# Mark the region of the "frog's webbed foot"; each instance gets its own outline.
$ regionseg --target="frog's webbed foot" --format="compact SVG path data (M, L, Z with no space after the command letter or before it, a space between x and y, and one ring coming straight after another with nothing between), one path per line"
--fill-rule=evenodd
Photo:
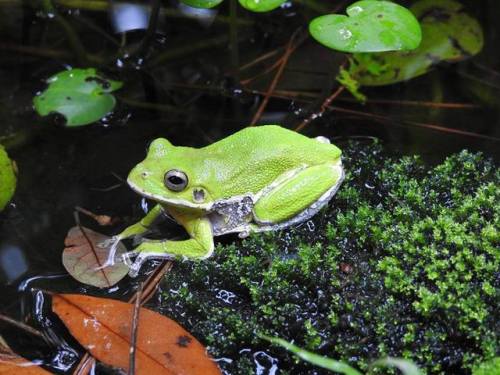
M108 248L109 252L106 260L102 266L102 268L108 267L114 265L116 261L115 257L117 248L120 242L123 238L119 235L117 235L110 238L99 243L98 246L102 248Z
M129 271L128 275L134 278L138 275L141 268L144 263L149 259L172 259L176 257L170 254L162 253L152 253L136 251L130 251L122 254L122 261L129 266ZM135 260L130 259L135 256Z

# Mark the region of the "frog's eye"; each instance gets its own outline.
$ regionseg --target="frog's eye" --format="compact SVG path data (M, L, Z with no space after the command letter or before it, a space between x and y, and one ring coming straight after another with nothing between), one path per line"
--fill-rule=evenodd
M180 191L184 190L188 183L188 178L187 176L184 172L177 170L174 169L169 171L165 174L164 181L165 185L169 190L177 192Z

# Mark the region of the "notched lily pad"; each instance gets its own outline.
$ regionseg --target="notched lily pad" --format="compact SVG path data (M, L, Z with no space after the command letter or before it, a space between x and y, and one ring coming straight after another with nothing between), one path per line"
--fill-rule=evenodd
M100 245L110 239L108 237L84 227L73 227L69 231L65 240L65 248L62 255L62 262L69 274L79 281L83 283L101 288L109 288L118 282L127 275L129 268L124 262L116 262L111 265L106 265L109 253L109 247ZM126 252L126 248L120 243L117 247L115 256L120 256Z
M374 54L355 53L349 72L361 85L368 86L386 85L408 80L426 73L439 63L443 61L450 62L458 62L475 55L480 52L483 46L483 32L479 22L464 11L462 4L451 0L423 0L414 4L410 9L419 20L422 28L422 42L416 50L408 52L389 52Z
M181 0L182 3L192 7L198 8L202 8L207 9L212 8L218 5L224 1L222 0Z
M334 14L321 16L313 20L309 26L310 33L320 43L330 48L345 52L376 52L400 50L411 50L417 48L421 40L421 31L419 23L413 14L407 9L397 4L387 1L362 0L351 4L346 11L348 16Z
M16 186L17 181L16 176L14 164L10 159L7 153L0 144L0 211L2 211L11 199L14 193Z
M240 5L246 9L255 12L267 12L275 9L281 6L287 0L239 0Z
M87 69L74 69L61 72L48 79L48 87L44 92L34 98L34 106L37 112L42 116L55 112L62 114L66 119L66 125L72 127L86 125L96 121L107 115L114 108L116 101L110 93L118 89L122 86L121 82L110 80L103 77L97 73L95 69L91 68Z

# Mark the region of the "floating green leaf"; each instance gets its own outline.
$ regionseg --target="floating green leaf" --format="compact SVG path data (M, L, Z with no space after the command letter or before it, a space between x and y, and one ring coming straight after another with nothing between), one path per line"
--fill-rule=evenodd
M255 12L267 12L275 9L282 5L287 0L239 0L240 5L246 9Z
M376 52L400 50L411 50L417 48L421 40L421 31L419 23L412 13L407 9L397 4L387 1L362 0L351 4L346 11L349 16L335 14L321 16L313 20L309 26L310 33L317 41L326 46L333 49L346 52Z
M209 9L207 8L212 8L220 4L224 0L181 0L181 2L189 6L199 8L204 8Z
M110 93L118 89L122 86L121 82L109 80L96 73L96 69L91 68L87 69L74 69L61 72L48 79L48 88L42 93L34 98L34 106L37 112L42 116L48 115L48 113L57 112L65 116L67 126L76 126L87 125L100 119L109 113L115 106L115 98Z
M4 148L0 144L0 211L2 211L11 199L14 193L16 185L16 176L13 162L9 158Z
M423 0L414 4L410 9L420 21L422 29L422 42L416 50L408 52L388 52L376 54L355 54L349 70L351 74L361 85L368 86L385 85L407 80L424 74L430 70L440 61L457 62L477 54L483 48L483 33L480 24L473 18L464 12L462 4L451 0Z
M263 335L260 335L260 337L274 344L280 345L289 351L293 353L302 359L308 362L323 368L340 373L347 375L362 375L360 372L348 365L340 361L338 361L304 350L282 339Z

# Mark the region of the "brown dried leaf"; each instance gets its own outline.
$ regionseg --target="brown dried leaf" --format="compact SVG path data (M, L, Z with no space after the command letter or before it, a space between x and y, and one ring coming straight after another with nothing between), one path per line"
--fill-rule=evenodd
M53 296L52 306L53 310L61 319L76 339L96 358L106 364L128 370L132 324L134 311L134 305L115 300L99 298L81 295L62 294ZM193 336L172 320L145 308L141 308L138 319L135 375L163 374L174 375L221 375L216 363L208 356L205 349Z
M129 267L122 262L115 262L113 265L103 266L106 262L109 252L109 247L101 247L100 244L109 239L109 237L96 232L84 227L77 226L70 229L65 240L65 248L62 255L62 262L67 271L78 281L101 288L108 288L112 286L122 279L128 273ZM126 252L126 248L120 243L117 247L116 252L116 257Z

